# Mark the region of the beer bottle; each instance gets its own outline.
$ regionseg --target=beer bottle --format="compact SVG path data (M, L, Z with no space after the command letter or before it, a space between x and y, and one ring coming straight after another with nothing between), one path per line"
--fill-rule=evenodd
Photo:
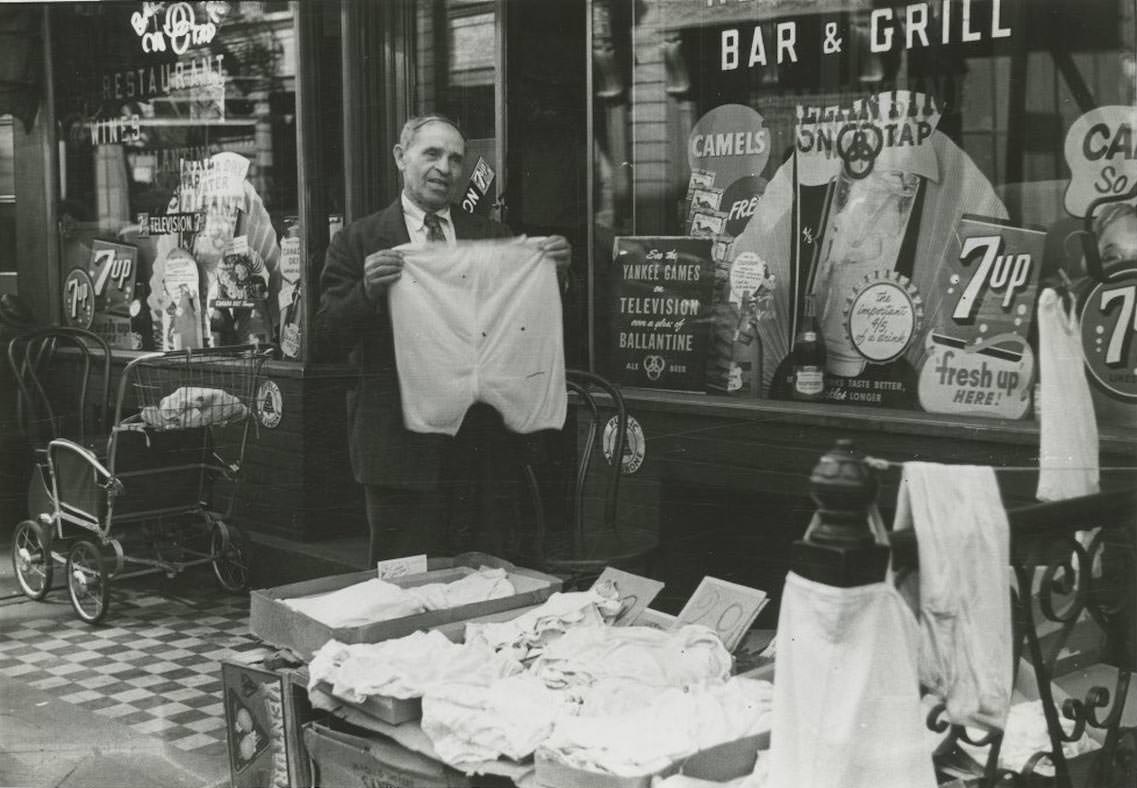
M801 328L795 338L792 351L793 381L792 397L796 400L809 401L818 401L824 397L825 346L817 325L813 296L807 296L805 300L805 313Z

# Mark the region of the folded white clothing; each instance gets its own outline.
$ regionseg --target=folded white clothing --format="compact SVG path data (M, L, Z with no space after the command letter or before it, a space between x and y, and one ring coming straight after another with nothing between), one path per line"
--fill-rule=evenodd
M572 704L563 696L547 688L533 676L526 673L501 679L488 686L457 683L434 685L424 694L421 728L431 741L438 756L447 764L472 773L479 764L504 756L518 761L529 756L550 733L557 718L572 711Z
M591 590L580 592L556 592L541 605L507 622L473 622L466 624L466 643L483 643L495 651L507 651L518 661L526 661L540 655L550 641L557 639L572 627L605 626L605 616L613 616L619 612L620 600L603 596Z
M418 614L430 610L446 609L463 605L512 595L515 590L504 569L483 568L451 583L434 583L416 587L406 588L375 578L330 592L302 597L281 599L285 605L331 627L351 627Z
M428 688L441 683L460 681L471 684L488 685L498 679L520 672L522 665L507 657L495 654L482 644L455 644L439 632L434 630L414 632L406 637L375 643L349 645L331 639L315 653L309 664L309 691L321 682L331 685L332 695L354 703L362 703L369 697L379 695L405 699L422 696Z
M1013 704L1009 711L999 755L999 768L1019 773L1031 757L1037 753L1052 751L1041 699ZM1075 741L1065 741L1062 745L1063 754L1068 759L1099 749L1101 745L1088 735L1084 735ZM976 747L960 739L959 743L962 749L978 763L985 764L988 754L988 747ZM1046 777L1053 776L1054 768L1049 759L1043 759L1033 767L1036 774ZM1060 723L1068 736L1073 731L1074 721L1059 716ZM977 732L971 737L978 740L982 734Z
M676 688L665 689L647 704L621 714L591 717L584 708L579 716L558 718L551 734L540 747L540 753L576 768L628 777L656 773L700 750L740 738L770 731L773 685L768 682L736 677L723 684L708 685L688 690Z
M698 625L687 625L668 632L648 627L588 627L572 629L546 647L545 652L530 668L547 686L554 688L583 687L615 680L657 688L684 687L709 682L724 682L730 675L731 658L717 635L711 629Z

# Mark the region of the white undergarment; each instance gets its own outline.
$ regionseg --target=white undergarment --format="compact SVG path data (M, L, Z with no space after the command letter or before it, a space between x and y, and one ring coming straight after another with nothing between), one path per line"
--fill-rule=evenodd
M562 311L554 264L538 249L540 239L461 242L453 248L439 244L405 248L403 273L388 292L405 427L414 432L456 435L469 405L482 401L500 412L508 429L521 434L563 427L567 405L564 369Z
M369 697L379 695L403 699L421 697L429 687L442 683L457 681L472 684L488 685L500 678L520 672L521 664L507 657L494 654L484 646L454 643L436 630L416 632L402 638L375 643L346 644L331 639L315 653L308 666L310 690L322 682L330 685L332 694L349 702L362 703Z
M330 627L351 627L418 614L430 610L446 609L512 595L516 592L504 569L483 568L451 583L435 583L406 588L375 578L326 593L279 600L285 605Z
M584 708L579 716L565 716L558 719L551 735L541 746L542 753L570 766L591 771L631 777L656 773L702 749L770 730L773 688L769 682L734 677L726 683L708 685L688 690L676 688L664 689L644 705L622 714L589 716Z
M578 627L601 627L605 625L605 614L615 616L619 611L620 603L590 590L578 592L555 592L545 603L509 621L499 622L467 622L465 639L467 643L483 643L496 652L505 652L521 662L540 656L547 645L570 629Z

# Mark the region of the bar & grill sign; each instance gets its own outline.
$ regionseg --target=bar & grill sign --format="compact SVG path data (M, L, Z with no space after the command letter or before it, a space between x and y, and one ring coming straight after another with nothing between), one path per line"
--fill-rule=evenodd
M615 238L613 252L612 339L610 376L625 385L674 390L703 392L713 280L710 238L673 237L629 237Z

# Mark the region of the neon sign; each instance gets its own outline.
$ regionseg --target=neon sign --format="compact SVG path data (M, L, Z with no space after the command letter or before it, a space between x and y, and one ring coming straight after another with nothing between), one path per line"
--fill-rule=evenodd
M200 24L192 5L188 2L174 2L167 7L161 2L145 2L141 10L133 13L130 20L132 28L141 41L143 52L152 53L170 51L182 56L191 46L199 46L211 43L215 36L223 14L221 5L214 3L205 3L206 21ZM160 15L163 23L157 23Z

